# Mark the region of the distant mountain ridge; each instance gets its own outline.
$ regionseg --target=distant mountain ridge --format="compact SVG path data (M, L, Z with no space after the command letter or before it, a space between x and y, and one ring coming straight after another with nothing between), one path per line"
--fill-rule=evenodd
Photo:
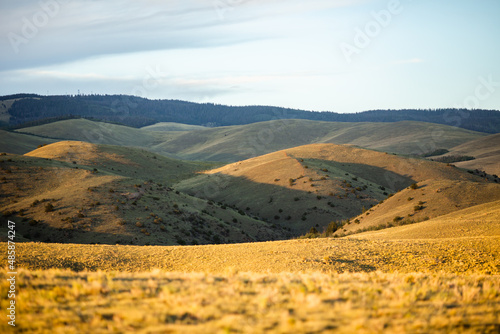
M210 103L198 103L176 100L151 100L135 96L117 95L44 96L32 94L18 94L0 97L0 106L9 114L8 121L3 120L0 125L7 127L20 127L29 122L31 126L48 122L59 119L78 117L90 118L123 124L134 127L142 127L161 122L173 122L194 125L215 126L243 125L257 122L281 119L301 119L336 122L382 122L417 121L449 125L486 133L500 133L500 110L434 109L373 110L357 113L345 114L327 111L322 112L267 106L229 106ZM8 102L13 102L11 106L7 108Z

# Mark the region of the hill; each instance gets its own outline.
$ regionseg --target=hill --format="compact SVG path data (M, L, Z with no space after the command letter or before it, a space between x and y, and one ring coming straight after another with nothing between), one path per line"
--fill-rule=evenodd
M151 146L162 139L161 133L142 130L120 125L108 123L92 121L84 119L72 119L20 129L17 132L30 134L42 137L46 137L64 140L70 140L83 141L98 144L106 144L124 146L129 146L144 147Z
M438 148L450 148L485 136L485 134L448 126L428 123L414 122L384 123L356 123L322 122L303 120L278 120L238 126L221 127L190 131L152 131L81 119L73 119L32 127L24 128L16 131L45 137L92 142L93 143L141 147L170 157L192 160L202 160L231 162L245 159L288 148L314 143L351 144L367 148L404 154L420 154L433 151Z
M176 160L140 149L76 142L63 141L42 147L23 156L6 154L1 160L2 190L1 204L5 214L22 219L20 231L29 235L27 239L57 242L69 241L81 243L196 244L282 239L304 234L313 227L321 231L333 221L337 221L338 235L408 221L419 221L444 215L456 210L496 200L500 195L499 185L444 164L351 147L328 144L313 144L272 153L221 167L217 164ZM417 182L419 189L414 190L407 187ZM46 207L53 207L46 213Z
M61 142L45 146L23 156L7 154L0 158L0 182L1 192L0 203L4 217L15 221L18 234L29 240L49 242L146 244L193 244L224 243L278 239L291 236L286 230L273 228L267 223L251 218L232 209L173 190L170 185L184 178L192 177L196 172L213 167L213 164L178 161L137 149L98 145L79 142Z
M69 141L62 141L39 148L31 152L25 154L25 156L44 158L98 169L107 173L114 173L118 175L142 180L146 181L151 180L168 185L189 177L201 170L210 168L219 164L200 162L182 161L166 157L141 149L126 147L107 145L97 145L85 142Z
M464 156L473 157L474 159L466 161L452 162L455 166L468 169L477 169L482 170L489 174L500 175L500 134L495 134L467 142L450 149L448 153L438 156L429 157L432 159L441 159L444 157L460 157Z
M410 225L400 226L381 230L362 233L349 236L351 238L370 240L406 240L410 239L414 240L421 239L447 239L454 240L461 239L500 236L500 201L493 201L453 212L430 220Z
M203 130L207 127L194 125L169 122L162 122L143 127L140 129L151 131L184 131Z
M352 114L346 114L331 112L318 112L266 106L227 106L208 103L201 104L175 100L150 100L134 96L118 95L38 96L18 94L14 96L0 97L0 100L17 99L7 110L10 116L8 121L10 126L17 126L24 123L70 115L121 123L128 126L141 127L160 122L172 122L195 125L218 126L240 125L280 119L303 119L319 121L340 122L384 122L417 121L457 126L476 131L491 133L500 133L500 111L490 110L440 109L426 110L375 110Z
M438 147L450 148L474 139L481 138L484 134L447 126L428 123L412 122L384 123L356 123L322 122L303 120L278 120L239 126L214 128L201 131L183 133L155 147L157 151L173 153L188 159L222 161L237 161L292 147L315 143L351 144L366 148L403 154L420 154L435 150Z
M26 134L0 130L0 152L4 152L18 154L23 154L33 150L39 146L55 142L56 140L48 138L44 138L37 136L30 135Z
M312 226L321 231L332 221L338 221L337 226L345 225L336 233L352 233L390 222L399 217L398 222L405 219L422 220L439 216L467 207L500 199L500 185L443 164L419 159L407 158L385 153L331 144L313 144L280 151L228 165L180 182L176 188L195 196L209 199L231 205L244 211L248 214L291 230L295 234L306 233ZM408 187L415 183L419 189L414 190ZM423 206L415 211L416 205Z

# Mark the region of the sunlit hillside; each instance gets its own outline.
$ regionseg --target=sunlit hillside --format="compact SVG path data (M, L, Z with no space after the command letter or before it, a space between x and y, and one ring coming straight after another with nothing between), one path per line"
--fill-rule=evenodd
M455 162L453 164L459 167L469 169L478 169L484 171L489 174L500 175L500 133L470 141L450 149L449 152L441 156L431 157L431 159L436 159L449 156L455 156L459 157L464 156L473 157L474 159L466 161Z
M436 217L467 207L500 199L500 185L445 164L351 147L328 144L314 144L281 151L228 165L180 182L176 187L190 194L225 203L247 210L252 214L291 228L297 233L304 233L312 227L322 230L333 220L344 221L344 226L337 234L349 233L387 223L416 222Z
M214 164L204 162L198 163L175 160L137 149L98 145L79 142L60 142L40 148L24 156L7 154L0 157L0 188L4 196L0 199L4 217L18 221L18 234L29 240L48 242L145 244L199 244L267 240L286 238L291 236L288 231L246 215L238 210L182 193L173 189L172 185L182 179L194 176L196 172L211 168Z

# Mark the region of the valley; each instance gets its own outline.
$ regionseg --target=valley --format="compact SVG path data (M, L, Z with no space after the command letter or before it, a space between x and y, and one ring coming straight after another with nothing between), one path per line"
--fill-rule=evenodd
M211 128L165 122L139 129L82 119L70 119L2 133L0 164L1 245L7 248L7 221L15 221L19 293L17 299L24 321L18 325L21 331L36 332L214 332L269 333L298 332L495 332L499 330L498 306L500 302L500 181L495 174L499 159L496 142L498 136L441 125L407 121L396 123L339 123L302 120L280 120L244 125ZM472 160L450 163L435 161L448 156L475 156ZM10 285L3 278L0 293L5 296ZM1 331L11 331L4 322L0 324ZM0 257L6 262L6 251Z

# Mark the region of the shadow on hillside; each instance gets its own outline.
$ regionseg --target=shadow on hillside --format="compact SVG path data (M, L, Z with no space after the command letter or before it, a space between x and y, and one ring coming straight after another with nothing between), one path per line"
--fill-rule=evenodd
M405 188L414 182L411 178L387 171L381 168L362 165L356 166L350 163L349 168L356 169L357 173L349 172L349 177L341 176L349 181L350 186L323 189L319 190L322 180L311 180L307 177L294 176L292 186L287 186L256 182L242 176L233 176L221 173L206 175L201 175L193 181L179 184L176 188L192 196L209 200L232 207L248 215L291 230L297 236L304 234L313 226L320 231L332 221L338 221L351 218L361 214L363 210L375 205L392 192L389 183L398 190ZM357 180L351 179L351 175L357 175ZM201 210L207 210L206 206L197 208ZM330 178L340 178L332 174ZM284 180L275 179L283 184ZM293 189L300 186L304 189ZM332 166L324 164L327 168ZM365 173L361 174L362 169Z
M358 261L346 259L334 259L330 257L328 263L326 264L332 265L335 269L344 272L342 271L357 272L372 272L376 270L376 267L371 265L358 262Z
M35 225L31 225L21 217L14 216L0 217L1 227L7 226L7 220L15 222L15 229L16 233L15 242L34 242L57 243L95 244L105 244L112 245L116 244L135 245L144 245L145 243L138 238L128 235L105 233L101 232L85 231L74 229L55 228L45 223L41 222ZM150 244L165 245L160 242L153 242ZM7 241L2 238L0 241Z
M320 168L328 168L326 167L334 168L343 172L342 177L348 178L348 182L351 180L347 177L353 176L361 178L365 180L392 190L397 191L401 190L416 182L408 175L402 175L385 169L380 167L365 164L341 162L328 160L312 159L304 159L303 165L311 164Z

